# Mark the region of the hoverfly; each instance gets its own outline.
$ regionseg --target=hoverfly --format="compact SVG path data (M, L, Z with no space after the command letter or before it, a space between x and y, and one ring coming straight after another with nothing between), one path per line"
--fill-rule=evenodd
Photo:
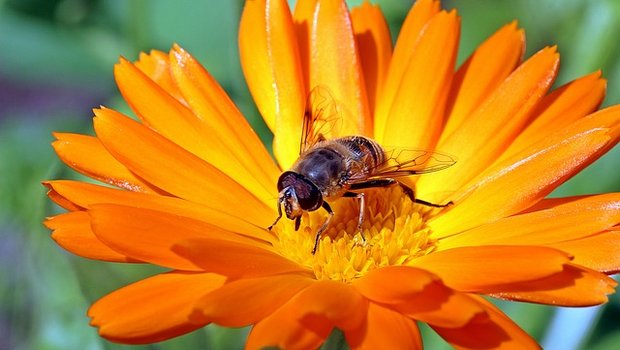
M329 225L334 213L327 201L343 197L357 198L360 205L357 228L363 239L362 226L364 218L365 189L398 185L413 202L432 207L442 208L452 204L436 204L416 198L412 189L395 178L421 174L442 170L453 165L456 161L450 156L435 152L416 150L398 149L388 152L373 139L363 136L349 136L327 139L325 135L333 130L341 120L338 108L330 93L324 87L318 86L313 89L308 96L304 116L299 157L290 170L283 172L278 179L277 186L279 192L278 203L278 216L272 225L268 227L269 231L282 218L282 205L288 219L295 220L295 230L299 230L302 214L306 211L314 211L322 207L329 215L316 233L312 254L316 252L321 235Z

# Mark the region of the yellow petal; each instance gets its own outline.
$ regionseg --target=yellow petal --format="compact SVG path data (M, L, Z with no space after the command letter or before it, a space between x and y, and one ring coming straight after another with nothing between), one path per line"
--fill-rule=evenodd
M355 39L358 45L359 55L363 72L369 104L370 111L374 111L379 92L383 90L383 86L385 82L392 54L392 43L388 25L379 6L364 1L360 7L354 7L351 11L351 16L353 23L353 28L355 35Z
M114 111L106 109L97 111L94 121L95 130L100 140L111 153L137 175L174 195L191 201L208 205L212 203L218 203L223 211L231 214L243 212L248 221L260 224L266 219L275 215L274 207L266 205L267 198L259 198L248 192L248 190L212 165L144 126Z
M482 225L442 240L438 247L442 250L463 246L488 245L542 245L578 239L609 228L620 222L620 194L606 194L579 198L550 208L507 217L491 223Z
M274 153L281 167L287 169L296 159L299 153L299 145L301 137L302 121L307 92L304 84L298 48L290 12L286 0L260 0L258 1L246 1L239 29L239 45L242 67L251 93L266 123L274 134Z
M100 299L89 309L88 314L92 319L90 324L99 328L99 334L110 341L128 344L139 344L154 343L184 334L205 326L205 324L190 322L189 317L195 304L201 297L222 285L226 281L224 277L213 274L176 272L177 271L154 276L135 283L115 291Z
M383 134L376 134L378 141L384 145L422 149L432 149L437 141L444 124L445 105L452 79L458 44L460 29L460 20L457 16L455 10L449 13L441 12L430 20L420 37L409 59L400 81L391 106L388 110Z
M457 191L468 181L491 164L512 141L527 121L531 111L553 82L556 74L559 58L554 48L545 48L532 57L511 74L467 119L462 126L444 139L436 148L441 151L456 157L457 163L452 167L425 177L421 177L417 183L418 195L422 198L428 197L428 194L445 191Z
M417 43L427 24L440 10L440 2L433 0L420 0L415 3L409 12L401 28L394 50L384 88L379 94L376 104L374 124L374 136L380 141L384 141L380 138L385 134L385 129L387 121L390 116L390 110L395 100L395 96L400 88L402 78L411 60L411 56L416 52Z
M452 88L448 99L447 122L442 135L449 135L460 127L469 115L473 111L495 90L514 69L522 58L525 44L525 36L523 30L518 29L516 21L502 27L478 47L475 51L459 68L455 74Z
M344 0L318 0L309 21L297 24L298 36L306 34L307 38L299 40L301 44L307 43L308 46L300 52L307 52L308 72L309 82L309 89L319 86L327 88L341 109L342 125L339 136L355 135L359 134L371 136L372 124L361 66L354 35L351 18ZM305 29L300 31L300 27Z

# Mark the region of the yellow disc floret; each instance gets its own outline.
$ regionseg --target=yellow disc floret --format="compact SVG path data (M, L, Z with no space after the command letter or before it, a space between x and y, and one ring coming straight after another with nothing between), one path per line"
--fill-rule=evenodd
M429 208L414 203L397 188L371 190L366 193L366 207L364 213L364 222L362 226L363 239L357 228L359 209L359 201L351 198L342 198L331 203L335 215L328 228L322 235L316 254L311 253L314 243L315 235L325 219L325 213L321 211L304 214L299 231L295 231L292 221L285 220L274 228L278 237L275 247L283 256L307 266L313 270L317 278L350 282L377 268L394 265L406 265L417 257L424 255L434 250L435 242L429 238L430 232L425 223Z

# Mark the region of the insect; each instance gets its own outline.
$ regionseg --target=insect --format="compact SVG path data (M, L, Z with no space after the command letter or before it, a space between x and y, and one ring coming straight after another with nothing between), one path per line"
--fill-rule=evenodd
M397 149L387 152L376 140L363 136L349 136L327 139L326 134L334 131L341 120L337 105L326 88L320 86L314 88L309 94L305 109L299 157L289 170L282 173L277 182L278 194L278 216L272 225L268 227L269 231L282 218L282 205L287 218L295 221L295 231L299 229L303 212L317 210L322 207L329 215L316 233L312 254L316 252L321 235L329 224L335 213L327 202L344 196L359 199L358 230L365 241L362 229L364 215L365 195L363 191L370 188L400 186L403 191L413 202L432 207L445 207L452 203L436 204L416 198L412 189L395 178L438 171L452 166L456 161L450 156L435 152L417 150Z

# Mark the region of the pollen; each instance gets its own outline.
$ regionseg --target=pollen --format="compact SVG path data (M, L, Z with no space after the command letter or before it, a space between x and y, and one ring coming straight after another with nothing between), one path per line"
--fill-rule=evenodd
M381 267L397 265L407 265L416 258L432 252L435 248L435 241L430 238L430 230L425 223L435 210L412 202L398 187L387 189L375 189L367 192L362 229L364 240L357 227L359 212L359 201L351 198L342 198L330 203L335 214L326 231L322 234L317 251L313 256L312 252L316 233L327 217L323 210L304 214L300 229L295 232L293 222L289 220L282 220L274 229L278 239L274 244L276 249L284 256L310 268L318 279L335 280L349 283L370 271Z

